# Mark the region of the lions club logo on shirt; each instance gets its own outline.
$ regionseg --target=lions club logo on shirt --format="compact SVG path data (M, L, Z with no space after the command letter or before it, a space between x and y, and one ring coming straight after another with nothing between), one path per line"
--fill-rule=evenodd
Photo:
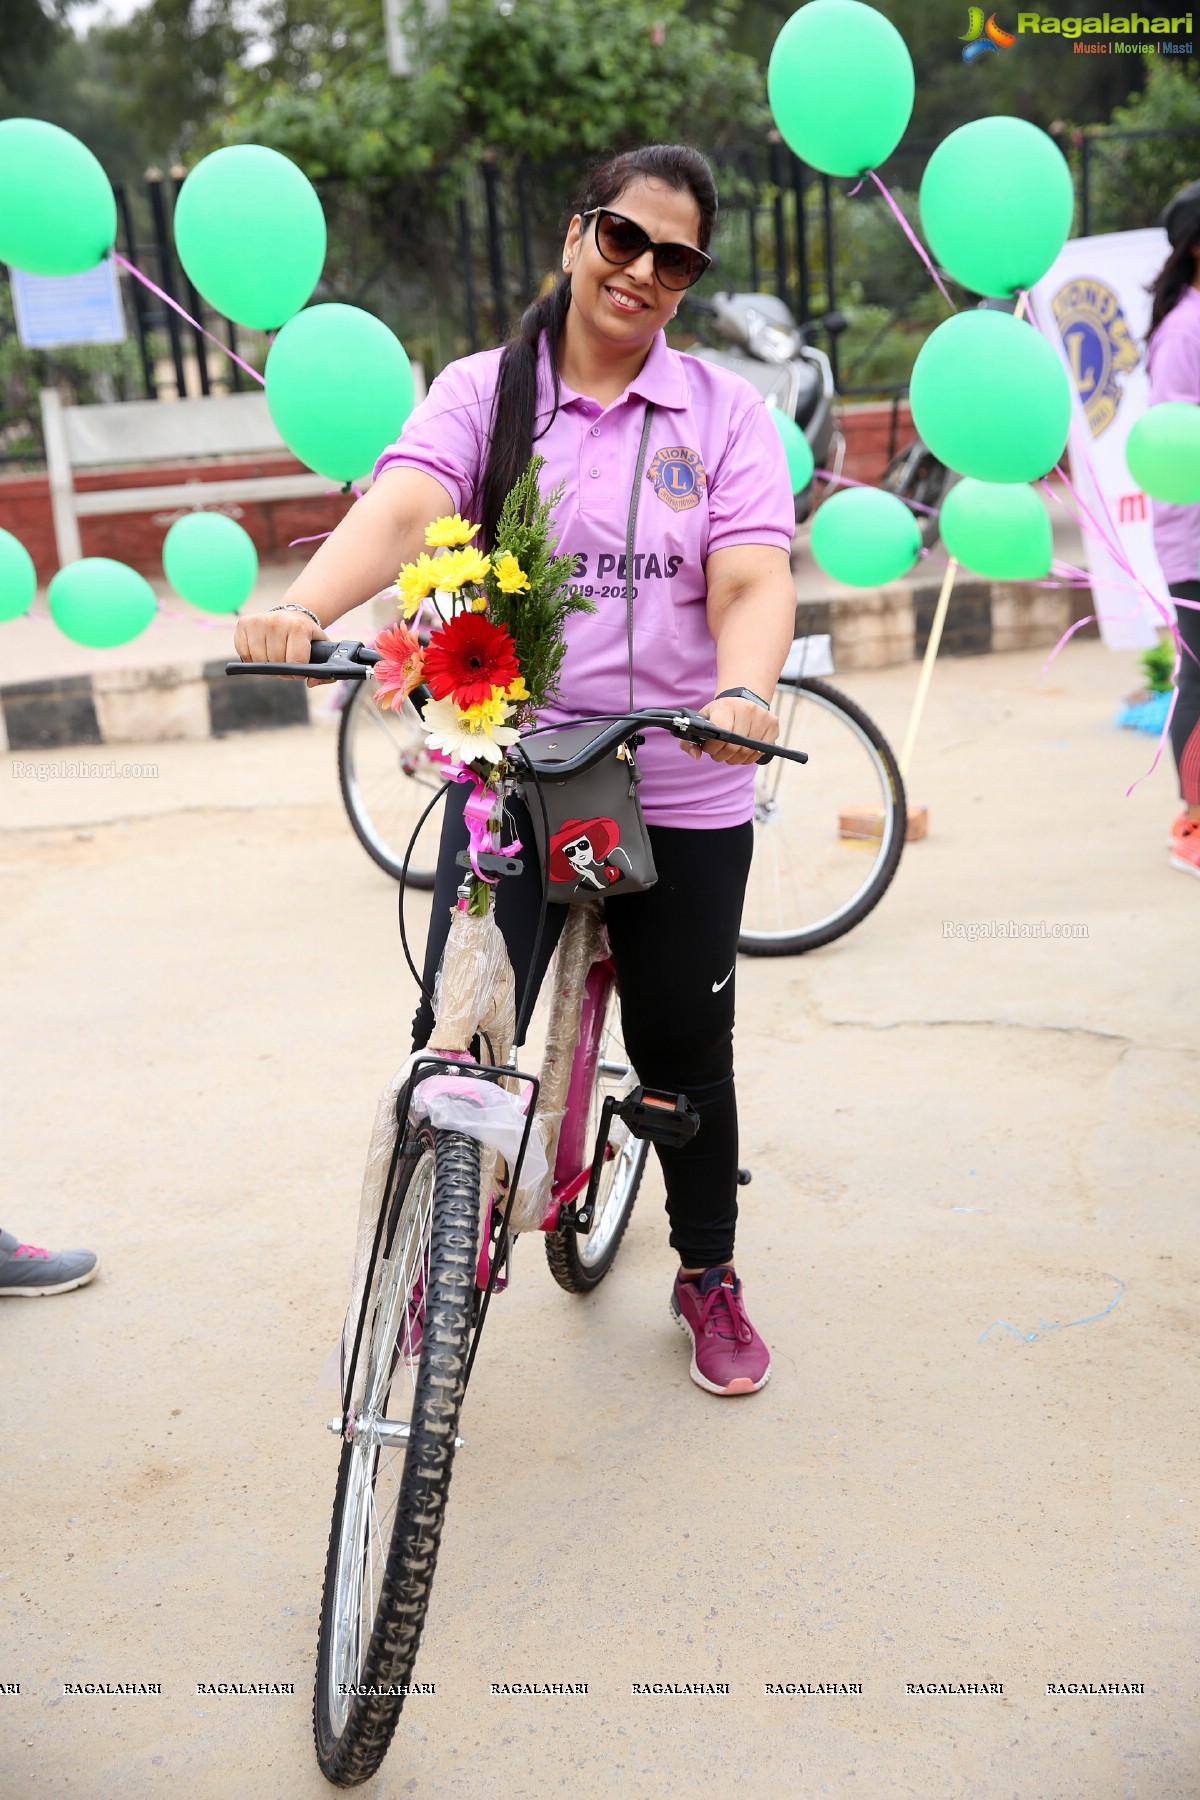
M690 509L698 505L707 485L707 478L698 453L690 448L682 446L669 446L658 450L647 471L647 479L652 480L658 498L676 512Z

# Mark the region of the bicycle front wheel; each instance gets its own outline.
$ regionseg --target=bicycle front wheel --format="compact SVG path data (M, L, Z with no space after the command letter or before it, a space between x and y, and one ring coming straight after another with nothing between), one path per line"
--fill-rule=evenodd
M750 955L799 954L832 942L853 928L877 905L894 876L903 849L907 820L903 783L893 752L877 726L852 700L821 680L807 677L779 684L773 708L780 720L780 743L810 753L807 765L776 759L756 771L755 844L739 941L739 949Z
M341 715L338 743L339 779L345 807L356 836L375 862L397 881L401 878L405 855L422 811L445 780L444 766L429 756L426 734L416 711L408 701L399 712L381 709L374 701L375 681L372 674L355 684ZM434 886L441 821L436 812L423 826L409 862L406 885L421 890Z
M479 1214L480 1148L472 1139L424 1126L399 1160L383 1243L376 1301L359 1351L366 1359L362 1404L343 1447L336 1490L321 1612L313 1715L317 1758L323 1774L336 1785L355 1786L372 1777L387 1752L404 1702L428 1607L453 1463L471 1330Z

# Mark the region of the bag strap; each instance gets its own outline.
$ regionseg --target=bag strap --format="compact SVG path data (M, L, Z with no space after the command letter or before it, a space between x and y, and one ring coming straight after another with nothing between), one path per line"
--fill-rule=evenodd
M627 529L625 588L626 597L629 670L629 710L634 712L633 629L632 573L634 566L634 544L640 489L653 412L653 404L647 402L644 424L634 472Z

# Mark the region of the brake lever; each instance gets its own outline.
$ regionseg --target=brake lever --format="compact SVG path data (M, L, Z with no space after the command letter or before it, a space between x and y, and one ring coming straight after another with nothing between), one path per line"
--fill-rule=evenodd
M802 763L808 763L808 753L775 745L766 745L762 740L752 739L715 726L701 715L689 712L680 712L675 714L671 722L671 729L680 739L699 745L710 740L727 742L759 751L758 764L764 767L777 756Z
M225 674L292 675L303 673L313 680L365 680L378 656L371 651L372 663L367 664L354 659L354 652L363 650L363 646L356 640L337 641L313 640L310 646L310 659L307 663L230 661L225 664Z

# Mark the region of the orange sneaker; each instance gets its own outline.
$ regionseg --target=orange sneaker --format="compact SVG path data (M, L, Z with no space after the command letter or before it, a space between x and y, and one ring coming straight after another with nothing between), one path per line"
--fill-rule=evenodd
M1174 821L1171 828L1170 861L1172 867L1191 874L1200 875L1200 818L1192 818L1185 812Z

